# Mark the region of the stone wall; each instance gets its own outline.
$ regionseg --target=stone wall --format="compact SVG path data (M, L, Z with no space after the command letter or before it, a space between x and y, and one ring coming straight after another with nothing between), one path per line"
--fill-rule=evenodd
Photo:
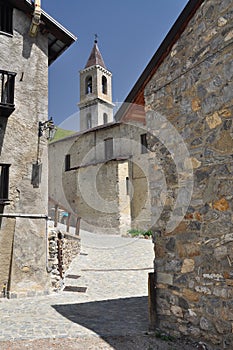
M41 183L39 188L34 188L31 183L32 175L32 164L37 162L38 139L38 126L39 120L44 121L48 119L47 105L48 83L48 45L47 36L40 33L34 40L28 35L31 19L21 11L14 9L14 16L13 20L14 28L13 36L1 34L0 48L1 52L0 61L0 69L17 73L15 81L15 110L8 119L0 118L0 162L10 164L9 196L10 204L0 207L1 213L24 214L25 218L18 216L10 218L5 217L0 220L0 286L6 283L9 295L27 295L27 293L41 293L46 292L49 285L49 276L45 268L46 256L46 218L32 218L29 214L38 214L46 216L48 195L47 182L47 141L45 136L41 137L38 159L43 164L42 171Z
M141 166L141 158L144 158L143 162L147 162L147 154L143 154L137 163L137 157L134 157L133 162L129 163L130 178L132 182L133 193L131 203L131 214L132 224L131 224L133 228L138 229L146 230L150 228L151 220L150 214L151 210L150 201L150 196L148 178L148 170L147 166Z
M80 246L80 236L76 236L62 231L58 229L51 229L49 235L49 269L51 272L51 286L53 291L57 291L63 288L63 281L65 274L74 258L77 257L80 252L81 247Z
M76 194L72 193L67 183L63 182L65 190L72 205L72 199L77 197L78 208L78 214L81 218L81 228L93 232L98 232L107 233L113 229L112 233L119 233L118 228L119 224L118 195L118 188L117 184L118 178L118 163L115 161L111 161L107 163L102 163L82 168L76 171L71 171L70 174L65 174L66 178L72 176L76 181Z
M66 194L63 187L63 175L65 168L65 155L70 154L70 150L77 137L71 136L67 138L66 137L65 142L62 140L55 142L51 142L49 145L49 150L48 154L49 164L48 188L50 198L63 205L68 210L72 210L68 201L66 198ZM75 188L75 182L70 184L70 188ZM71 161L71 167L73 164Z
M233 104L233 29L232 24L233 2L228 0L208 0L203 3L189 23L184 32L147 86L145 92L147 115L147 124L150 132L148 139L151 151L149 173L155 248L155 269L157 277L157 326L163 330L176 336L183 335L215 344L218 349L232 349L233 345L233 275L232 271L233 251L233 182L232 178L233 168L232 162L233 150L232 126ZM169 222L172 214L177 218L177 225L170 227ZM177 149L182 150L177 155Z

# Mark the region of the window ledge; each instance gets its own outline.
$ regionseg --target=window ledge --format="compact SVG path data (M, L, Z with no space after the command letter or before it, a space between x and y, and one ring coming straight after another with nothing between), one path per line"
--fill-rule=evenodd
M4 117L8 118L13 112L15 109L14 105L12 105L0 103L0 117Z
M0 31L0 35L4 35L8 37L13 37L13 34L2 31Z
M0 199L0 205L9 205L11 201L8 199Z

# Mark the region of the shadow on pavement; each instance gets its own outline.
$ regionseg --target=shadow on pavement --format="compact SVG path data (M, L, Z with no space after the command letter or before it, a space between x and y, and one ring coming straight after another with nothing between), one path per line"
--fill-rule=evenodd
M117 350L121 350L123 348L118 347L115 342L111 344L111 337L119 336L132 335L132 334L137 335L144 333L148 331L148 297L135 297L92 302L75 304L53 305L53 308L64 317L65 317L71 321L91 330L97 334L105 340Z

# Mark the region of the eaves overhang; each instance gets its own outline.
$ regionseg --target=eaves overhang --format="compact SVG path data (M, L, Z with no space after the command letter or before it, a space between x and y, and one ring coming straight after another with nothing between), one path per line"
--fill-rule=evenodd
M48 34L48 65L51 65L65 50L69 48L69 46L77 40L77 37L70 32L52 17L42 9L41 18L40 30L42 34ZM34 2L30 0L8 0L12 5L13 7L18 9L24 12L24 13L32 18L34 10Z

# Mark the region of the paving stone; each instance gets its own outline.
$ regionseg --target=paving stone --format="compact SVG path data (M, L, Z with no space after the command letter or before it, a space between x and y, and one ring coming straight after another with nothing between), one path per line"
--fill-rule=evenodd
M67 273L68 277L64 285L71 285L77 287L87 288L86 293L64 292L43 296L30 297L22 299L0 299L1 334L0 340L21 339L39 339L51 337L66 337L98 334L113 335L119 335L127 333L142 333L148 331L147 294L147 283L148 273L153 271L153 245L151 240L128 238L117 236L97 235L81 231L82 254L75 259ZM68 276L80 276L77 280Z

